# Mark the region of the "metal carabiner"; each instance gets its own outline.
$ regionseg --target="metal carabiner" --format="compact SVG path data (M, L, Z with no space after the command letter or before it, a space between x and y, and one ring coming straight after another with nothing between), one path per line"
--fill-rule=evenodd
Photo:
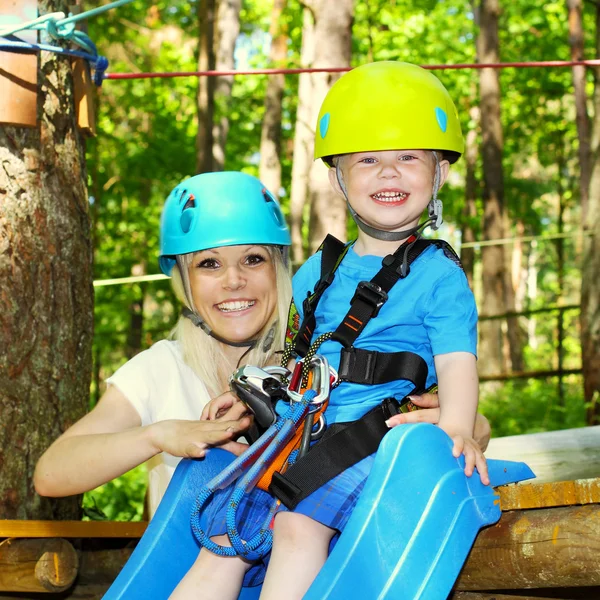
M320 406L328 399L331 389L331 376L334 375L337 381L337 373L332 369L330 369L327 359L321 355L315 355L311 360L309 365L314 370L314 381L313 389L317 389L318 393L311 402L312 405ZM297 402L302 401L304 395L299 392L288 388L288 395L292 402Z

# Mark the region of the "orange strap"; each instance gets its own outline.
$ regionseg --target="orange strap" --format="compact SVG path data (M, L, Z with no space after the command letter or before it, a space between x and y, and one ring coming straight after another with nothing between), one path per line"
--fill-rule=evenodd
M289 457L294 450L298 449L301 443L302 435L304 430L305 422L304 419L299 425L293 436L279 453L273 462L269 466L255 486L267 492L274 472L285 472L288 466L288 461ZM326 408L328 402L324 402L315 414L314 422L316 423ZM302 388L300 393L303 393L312 386L312 373L309 373L306 387Z

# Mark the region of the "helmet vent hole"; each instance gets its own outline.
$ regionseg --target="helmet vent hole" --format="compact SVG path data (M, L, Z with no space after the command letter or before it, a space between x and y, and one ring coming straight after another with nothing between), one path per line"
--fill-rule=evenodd
M187 199L187 200L183 208L184 211L191 208L195 208L196 204L195 203L195 199L193 195L190 195Z
M274 200L266 188L263 188L262 191L263 196L265 200L265 202L273 202Z

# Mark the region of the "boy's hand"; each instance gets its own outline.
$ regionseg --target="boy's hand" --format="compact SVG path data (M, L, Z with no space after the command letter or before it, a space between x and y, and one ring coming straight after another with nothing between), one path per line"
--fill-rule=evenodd
M455 435L450 437L454 443L452 451L453 456L457 458L462 454L465 456L465 473L468 477L472 476L475 466L481 478L481 482L485 485L489 485L490 482L488 473L487 462L479 445L473 438L465 437L459 435Z
M222 417L236 404L243 406L240 402L239 398L232 393L228 391L214 398L205 405L200 418L202 420L215 420ZM240 417L233 416L230 418L235 419Z

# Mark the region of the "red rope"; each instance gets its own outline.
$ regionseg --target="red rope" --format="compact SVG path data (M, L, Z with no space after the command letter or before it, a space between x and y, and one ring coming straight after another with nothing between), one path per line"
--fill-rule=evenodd
M351 67L331 67L327 68L304 68L282 69L259 69L249 70L177 72L120 73L109 73L105 75L105 79L138 79L161 78L190 77L217 76L260 75L343 72L350 71ZM600 66L600 59L578 61L543 61L521 62L491 63L469 63L449 65L422 65L424 69L433 70L464 69L477 69L492 68L496 69L509 68L546 67L564 67L581 66L596 67Z

